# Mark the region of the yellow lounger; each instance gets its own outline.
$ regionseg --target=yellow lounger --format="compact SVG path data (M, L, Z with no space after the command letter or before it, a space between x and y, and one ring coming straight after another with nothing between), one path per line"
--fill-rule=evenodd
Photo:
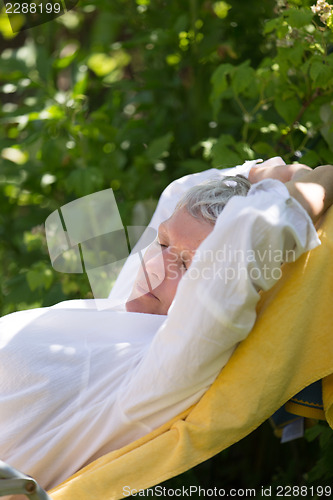
M148 435L125 447L110 453L89 465L50 492L53 500L107 500L123 498L123 486L136 490L148 488L181 473L206 460L244 437L256 428L296 393L316 380L323 379L323 397L326 418L332 428L333 422L333 212L331 208L319 232L322 242L321 246L306 254L295 263L285 265L282 278L273 289L262 295L258 309L258 317L255 327L247 339L241 343L228 363L214 383L198 403L179 416Z

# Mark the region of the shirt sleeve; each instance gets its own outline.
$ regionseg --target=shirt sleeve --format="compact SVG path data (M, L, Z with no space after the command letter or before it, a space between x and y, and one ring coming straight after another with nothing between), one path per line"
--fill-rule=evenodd
M247 197L235 197L231 199L218 219L213 231L200 246L190 267L178 286L177 293L166 320L160 328L134 372L128 375L119 392L117 403L125 420L143 424L150 429L155 428L189 407L198 400L212 383L228 360L239 342L247 336L255 322L259 291L271 288L281 275L280 266L282 262L295 260L304 252L320 244L310 217L296 200L290 197L288 190L281 182L274 180L264 180L252 187Z

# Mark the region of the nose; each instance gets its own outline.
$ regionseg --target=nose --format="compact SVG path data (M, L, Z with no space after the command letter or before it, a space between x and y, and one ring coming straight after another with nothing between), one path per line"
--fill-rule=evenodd
M145 255L143 265L146 278L150 282L148 283L152 290L158 286L162 283L165 277L165 261L167 250L162 250L161 248L157 248Z

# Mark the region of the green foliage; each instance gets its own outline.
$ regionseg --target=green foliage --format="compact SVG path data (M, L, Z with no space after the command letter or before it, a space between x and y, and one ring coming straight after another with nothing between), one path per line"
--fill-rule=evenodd
M288 162L301 158L303 162L315 166L321 163L331 163L333 159L333 152L330 132L333 124L331 99L333 80L332 31L326 26L320 25L310 7L300 7L280 8L279 16L265 22L264 31L268 44L275 47L268 56L263 58L259 65L254 69L247 60L239 65L224 63L217 67L211 76L212 86L211 101L216 121L220 124L224 123L226 128L232 109L239 119L233 119L235 126L233 136L245 143L255 157L272 154L281 154ZM222 165L225 149L222 149L220 159ZM239 154L238 161L245 157Z
M308 476L310 481L313 482L317 481L322 483L332 478L333 449L333 434L330 428L327 425L321 424L308 429L306 436L307 440L311 442L318 439L321 450L321 456L317 462L309 472Z
M224 127L215 124L209 98L212 89L210 79L213 72L222 62L228 61L235 73L233 88L238 94L248 90L243 78L256 72L249 62L241 62L247 54L247 44L239 46L239 37L232 31L246 26L248 11L242 11L237 3L192 1L185 5L165 5L163 1L147 2L127 0L90 2L86 0L65 15L50 22L13 35L4 11L0 18L0 88L2 103L0 118L1 135L0 196L0 249L3 265L1 314L34 305L46 305L63 299L90 296L90 287L85 277L65 275L46 269L50 265L42 225L49 213L74 199L111 186L114 190L124 223L130 225L136 204L141 201L146 208L145 223L162 189L176 177L209 168L212 163L226 166L247 157L251 149L247 144L239 145L235 135L232 147L225 139L217 140ZM256 48L251 51L251 60L258 62L263 55L259 45L264 43L261 24L272 14L273 4L272 0L256 12L249 41ZM201 144L218 141L211 152ZM17 19L18 25L24 25L24 16ZM220 152L228 153L221 164ZM26 234L34 235L34 245ZM224 133L235 133L227 127Z
M333 92L332 12L311 9L312 2L299 0L258 2L253 0L166 2L162 0L82 0L73 10L49 23L13 34L3 10L0 16L0 90L2 106L0 112L0 215L1 315L21 309L52 304L64 299L92 297L86 275L58 273L52 270L46 244L43 223L50 213L76 198L110 187L114 190L124 224L128 225L139 218L141 225L148 221L162 189L175 178L212 167L228 167L252 158L280 155L288 162L299 160L311 166L333 162ZM288 463L288 453L276 452L277 458L269 451L278 449L266 431L258 430L259 452L251 438L221 455L210 467L211 481L223 480L235 485L242 474L244 486L250 486L256 477L268 484L275 481L298 483L329 478L332 461L327 443L332 443L329 430L320 445L310 444L313 455L302 444L297 452L297 471L290 465L281 468L278 462ZM24 16L18 14L13 21L19 29L25 22ZM249 463L258 464L255 477L250 471Z

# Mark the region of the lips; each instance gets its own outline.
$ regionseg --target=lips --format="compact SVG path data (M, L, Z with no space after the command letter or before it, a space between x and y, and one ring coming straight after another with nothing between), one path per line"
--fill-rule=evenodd
M140 294L150 296L156 298L154 299L158 299L155 295L151 293L147 286L142 284L143 283L136 283L136 288Z

